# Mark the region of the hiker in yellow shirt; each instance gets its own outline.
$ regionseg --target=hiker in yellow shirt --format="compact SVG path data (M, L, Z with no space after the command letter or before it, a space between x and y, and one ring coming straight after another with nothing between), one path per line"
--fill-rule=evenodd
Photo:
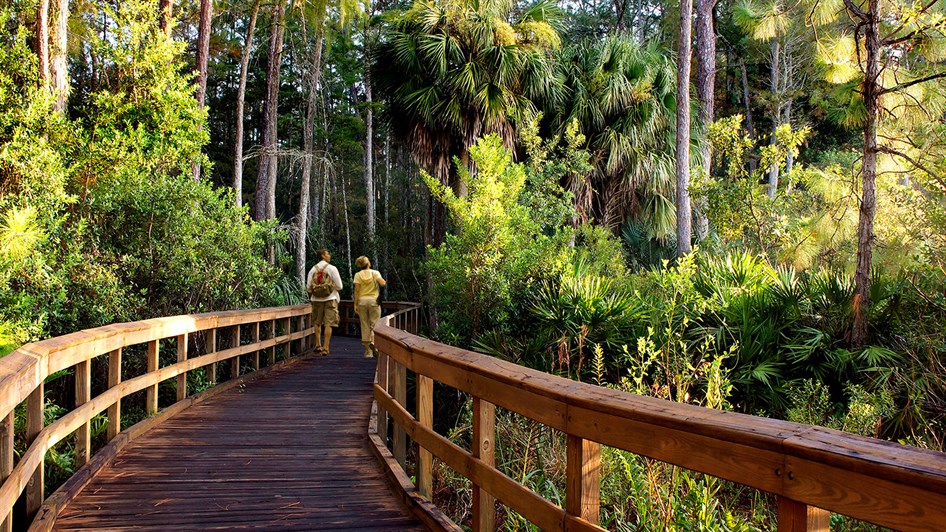
M362 343L365 348L365 358L373 358L376 351L373 341L374 337L373 329L381 314L381 310L378 303L379 287L387 286L379 271L370 269L370 260L365 256L359 256L355 261L355 266L362 269L353 277L355 313L359 316Z

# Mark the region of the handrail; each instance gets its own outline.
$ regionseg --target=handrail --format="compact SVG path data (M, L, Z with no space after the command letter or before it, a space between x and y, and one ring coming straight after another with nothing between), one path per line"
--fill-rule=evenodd
M431 453L473 483L473 531L494 529L494 497L544 530L599 530L600 445L606 445L762 490L778 497L778 531L828 530L829 511L899 530L940 530L946 522L946 454L844 433L830 429L721 411L631 394L577 382L415 336L383 318L374 330L380 354L375 388L377 441L388 446L389 420L393 428L390 441L396 461L387 465L404 469L408 436L419 446L416 490L429 500L431 491ZM561 508L503 474L494 465L494 414L496 405L565 433L567 445L565 508ZM434 380L473 396L473 438L471 451L460 447L432 430L432 389ZM412 416L406 402L408 369L416 374L416 411Z
M0 532L13 530L13 506L21 496L25 497L26 524L38 514L45 520L44 528L55 519L53 504L44 498L44 462L48 450L75 433L77 463L83 466L66 484L75 492L92 476L93 457L90 434L90 420L103 412L108 412L107 446L99 451L100 455L117 452L115 445L123 445L161 419L151 417L126 430L121 431L121 400L134 393L145 391L146 414L153 415L159 413L158 384L176 378L177 400L160 411L169 414L197 400L263 374L273 367L310 352L312 347L309 304L264 309L231 311L158 318L104 326L25 345L0 359L0 520ZM75 408L50 424L44 426L44 380L62 370L71 370L75 378ZM146 345L146 373L122 380L122 350L135 345ZM108 358L108 388L97 396L91 396L91 362L102 355ZM26 405L26 432L22 435L28 446L18 461L14 456L14 409L25 401ZM197 395L187 396L187 372L207 366L211 389ZM159 352L162 340L172 340L176 351L176 362L159 368ZM217 386L216 364L230 360L230 378L223 386ZM343 329L357 322L352 316L350 300L339 304ZM399 302L384 302L383 307L389 311L397 311L412 305ZM241 375L241 357L250 355L252 371ZM189 352L200 352L200 356L188 356ZM15 528L25 528L18 521ZM260 352L268 355L261 361ZM281 357L277 365L277 349Z

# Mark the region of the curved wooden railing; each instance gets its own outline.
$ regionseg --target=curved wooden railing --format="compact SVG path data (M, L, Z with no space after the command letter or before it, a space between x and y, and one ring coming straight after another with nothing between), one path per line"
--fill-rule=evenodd
M829 511L899 530L929 531L946 529L946 454L856 436L829 429L709 409L620 392L549 375L486 356L440 344L400 330L395 317L383 318L375 330L380 353L375 394L377 406L371 437L379 454L405 486L405 496L421 510L430 512L429 525L436 528L458 529L430 504L432 454L473 483L473 531L494 529L494 497L544 530L598 530L600 465L600 445L610 446L762 490L778 497L778 531L828 530ZM494 465L494 413L497 405L566 434L567 450L565 508L561 508L503 474ZM473 396L472 450L463 449L432 430L434 380ZM416 487L403 472L409 437L418 445ZM417 398L413 416L407 409L408 370L414 373Z
M29 344L0 359L0 532L24 528L32 521L32 529L50 528L61 505L76 493L122 447L149 428L191 404L259 376L311 350L309 304L257 310L223 312L170 317L110 325ZM54 495L44 499L44 463L47 453L58 443L74 436L77 464L82 466ZM74 409L45 426L45 381L50 377L74 379L75 396ZM122 432L122 398L145 391L145 410L149 417ZM110 442L93 454L89 427L94 417L107 412L107 438ZM187 372L206 366L209 390L188 396ZM100 357L107 359L107 384L105 390L92 397L93 362ZM408 320L417 321L416 303L384 302L385 311L415 310L399 314L405 328ZM352 333L357 322L350 301L340 303L341 333ZM129 364L122 365L123 353L140 351L145 372L128 376ZM159 408L159 385L169 380L174 383L174 401ZM15 435L14 410L25 401L25 432ZM227 382L217 384L217 364L230 361ZM19 458L14 456L15 436L29 445ZM170 364L161 366L160 349L174 349ZM14 506L21 498L23 506L14 524Z

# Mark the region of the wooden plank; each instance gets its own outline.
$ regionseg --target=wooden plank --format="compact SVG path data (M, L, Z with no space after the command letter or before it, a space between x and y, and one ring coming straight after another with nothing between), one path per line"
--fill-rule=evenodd
M75 366L75 400L76 408L85 404L91 399L91 361L87 360L80 363ZM80 467L89 462L91 455L91 443L90 424L87 420L75 433L75 456L76 466Z
M215 329L208 329L205 333L205 354L210 354L217 351L217 330ZM216 363L210 363L207 368L208 375L206 375L211 386L215 385L217 382L217 368Z
M252 343L255 344L259 343L260 339L260 322L255 322L252 327ZM253 367L254 371L260 371L260 352L257 350L253 352Z
M270 348L268 354L268 365L271 366L275 364L276 360L276 348L274 343ZM276 338L276 319L270 321L270 338L272 339Z
M14 463L14 413L10 412L0 420L0 485L4 484L12 472ZM12 532L12 517L10 509L0 510L0 532Z
M526 488L494 468L487 465L442 436L422 427L389 395L375 386L375 399L389 410L396 423L405 428L412 439L431 451L434 455L459 473L481 487L534 524L544 530L564 530L567 521L565 511ZM604 530L591 524L593 530Z
M486 467L495 468L495 405L474 396L472 405L473 411L472 427L473 431L472 446L472 456L481 461ZM472 515L472 527L475 532L492 532L495 528L495 498L482 487L474 483L473 488Z
M600 484L601 466L600 445L577 436L566 435L566 453L567 457L566 472L566 512L571 515L576 516L595 524L599 523L600 503Z
M150 373L158 369L159 351L159 340L152 340L147 344L146 367L146 371ZM146 414L150 416L157 412L158 408L158 393L157 384L146 389Z
M45 422L45 403L44 386L42 382L27 399L26 416L26 429L25 438L28 445L32 444L43 429ZM27 519L32 519L41 506L44 499L44 464L42 459L33 470L25 490Z
M239 347L241 343L240 334L240 325L237 325L232 328L230 343L230 347ZM231 359L230 378L233 379L239 377L240 373L240 357L238 356Z
M188 349L189 335L186 333L176 336L176 353L178 362L185 362L188 358ZM188 395L187 383L188 377L188 372L184 371L176 376L176 398L177 402L183 401Z
M398 404L406 407L407 401L407 390L406 369L404 365L394 363L394 397ZM407 436L403 427L395 424L394 431L393 453L402 468L406 467L407 443Z
M778 496L777 527L777 532L828 532L830 528L830 512L812 507L800 502L792 500L786 497Z
M389 375L388 371L389 357L382 352L379 352L376 374L376 384L383 390L388 390L388 379ZM389 417L385 409L379 403L377 406L377 417L376 428L379 439L387 446L388 442L388 429Z
M111 351L108 355L108 375L107 380L108 388L113 388L118 386L121 382L122 348ZM110 440L117 436L121 429L121 400L119 396L108 409L107 414L108 419L107 430L107 438Z
M418 375L416 384L418 420L421 425L431 430L433 426L433 379L422 375ZM432 454L421 446L418 453L418 463L417 484L420 494L424 497L430 499L432 495Z

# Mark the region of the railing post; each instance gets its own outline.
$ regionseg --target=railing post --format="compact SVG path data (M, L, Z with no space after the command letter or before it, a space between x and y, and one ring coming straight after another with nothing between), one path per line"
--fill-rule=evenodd
M433 379L425 375L417 374L417 401L418 421L420 425L428 429L432 429L433 423ZM421 495L430 499L432 492L432 455L430 451L419 446L418 473L418 489Z
M14 463L14 429L15 423L13 410L0 421L0 485L2 485L13 471ZM0 515L0 532L12 532L12 514L9 513L5 515Z
M184 333L176 337L177 351L177 362L185 362L188 358L188 333ZM188 372L185 371L177 376L177 393L176 398L178 402L183 400L188 396L187 385L187 380Z
M252 332L252 341L254 344L258 344L260 340L260 324L257 320L254 325ZM259 371L260 367L260 354L258 350L254 351L253 360L253 365L254 371Z
M108 353L108 388L112 388L119 385L121 381L122 349L120 348ZM121 400L119 397L107 410L108 423L107 426L107 437L109 441L116 437L121 430Z
M389 392L389 378L388 366L390 358L382 352L379 353L377 371L377 380L380 387L383 391ZM385 447L388 443L388 416L386 411L379 403L378 410L378 417L376 426L378 435Z
M292 357L292 343L289 339L285 344L284 353L284 359L288 359ZM284 334L289 335L292 331L291 317L287 317L283 319L285 323Z
M479 398L474 396L473 401L473 428L472 455L491 467L495 466L495 405ZM473 489L472 528L474 532L492 532L495 528L495 497L474 483Z
M44 427L44 384L41 382L28 397L26 415L26 442L27 446L31 445ZM44 460L41 460L28 482L26 488L26 511L28 520L32 520L44 501Z
M240 367L241 357L238 355L231 359L231 374L230 378L234 379L240 376ZM241 330L241 326L238 324L233 327L231 339L231 348L239 347L241 344L240 334Z
M75 365L75 403L77 408L91 400L91 361L88 359ZM89 462L91 453L90 424L87 420L76 430L75 437L75 456L76 464L79 468Z
M568 433L566 453L567 457L566 472L566 512L595 524L599 523L600 495L600 445L596 443Z
M777 532L828 532L830 528L830 512L778 495Z
M146 360L147 368L147 373L152 373L158 369L159 347L159 342L157 339L149 342L147 348L147 356ZM146 414L151 415L157 412L158 408L158 384L150 385L146 390Z
M217 341L216 340L217 332L216 328L205 330L205 354L215 353ZM209 369L208 380L212 386L216 385L217 379L216 371L217 367L215 362L207 366Z
M407 404L406 367L396 361L392 357L391 361L394 367L394 398L397 403L406 409ZM393 453L395 458L404 470L406 467L407 436L405 430L397 424L394 431L394 448Z
M276 344L270 347L268 355L268 365L271 366L275 364L276 354ZM270 338L275 340L276 336L276 320L270 320Z

